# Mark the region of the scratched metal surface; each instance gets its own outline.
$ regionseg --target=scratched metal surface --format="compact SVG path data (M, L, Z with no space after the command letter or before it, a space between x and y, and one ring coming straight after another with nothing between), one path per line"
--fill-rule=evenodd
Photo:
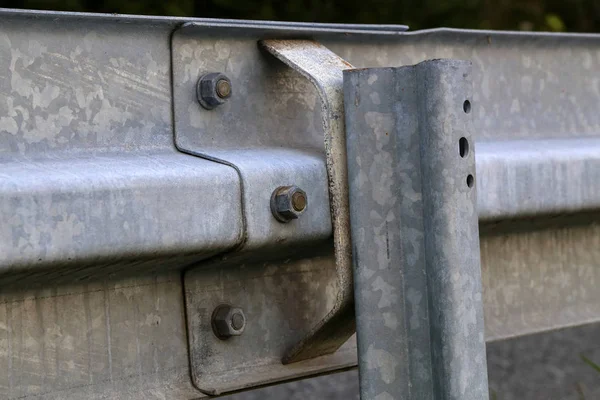
M257 47L260 29L254 28L236 34L227 29L189 23L178 28L171 37L172 48L174 137L177 148L183 152L229 166L238 173L242 192L244 248L251 249L280 240L289 240L297 236L309 240L317 238L325 239L331 235L331 221L327 188L327 173L324 157L323 133L320 120L318 96L305 79L295 74L287 67L259 51ZM271 193L278 187L295 184L308 192L310 207L302 218L283 225L272 218L268 205ZM196 82L204 73L219 71L227 75L232 83L232 96L225 104L212 110L206 110L199 106L196 97ZM214 36L219 33L224 34L216 46ZM276 28L263 27L262 30L277 32Z
M600 78L597 73L600 63L600 34L561 34L513 32L475 31L441 28L432 30L408 32L392 38L366 38L349 46L347 41L324 39L324 44L357 67L412 65L427 59L445 58L471 60L473 67L473 114L474 132L478 140L499 140L580 137L596 137L600 135L600 116L596 111L600 96Z
M141 148L172 148L172 141L170 108L169 60L170 56L168 44L164 39L170 30L148 26L75 22L66 24L48 19L36 20L25 30L22 19L3 16L0 38L0 105L2 130L0 134L0 159L7 160L18 154L30 156L62 151L124 149L131 151Z
M600 134L600 117L596 110L600 100L600 78L597 73L600 61L600 35L588 34L555 35L542 33L533 35L519 32L465 31L443 28L426 31L408 32L397 37L376 39L367 38L349 46L347 42L325 37L324 44L359 68L365 67L411 65L428 59L447 58L469 60L473 66L473 130L478 146L477 162L479 195L478 207L481 219L499 219L587 210L597 210L600 206L600 171L597 147ZM589 151L584 155L583 147L589 147Z
M472 60L474 67L474 130L481 142L478 160L480 194L478 207L482 219L498 219L544 213L559 213L598 209L600 202L598 140L598 117L593 106L599 101L598 78L594 72L599 37L592 35L528 35L511 33L440 31L388 35L375 42L365 35L357 42L352 35L339 39L332 33L318 33L331 48L358 66L414 63L427 58L454 57ZM18 162L19 156L48 160L40 168L50 170L62 167L51 162L54 157L68 161L75 152L93 157L97 152L138 153L149 149L173 152L168 35L181 20L94 16L3 11L2 16L0 74L0 160ZM310 163L318 158L319 134L319 109L313 109L312 118L271 119L287 113L307 113L301 101L277 108L281 101L275 100L272 108L256 109L256 120L274 123L258 126L262 132L271 132L270 125L287 129L273 140L292 140L301 147L309 144L317 153L293 160ZM234 54L245 54L232 65L256 62L275 76L288 77L275 81L290 86L285 96L306 99L306 104L314 108L317 96L302 79L256 55L256 43L244 40L230 44ZM269 211L259 207L248 212L261 220ZM317 165L307 179L326 178ZM211 31L218 37L233 29L228 25ZM263 152L247 162L255 164L265 158ZM43 253L43 245L31 243L35 253ZM77 226L67 229L66 234L77 236ZM250 92L240 92L244 105ZM234 140L245 140L245 135L232 136ZM264 167L256 168L259 180ZM204 44L208 49L212 46L211 38ZM317 234L327 234L321 225ZM267 99L278 91L273 87ZM206 21L203 30L211 30Z
M193 398L197 395L189 379L183 301L179 272L166 275L160 275L114 281L97 281L84 285L49 286L35 291L22 290L12 293L5 290L0 295L0 366L0 397L7 399L91 399L124 398L138 399Z
M481 247L484 310L487 340L494 340L584 323L598 322L599 318L600 291L596 289L600 283L600 225L596 216L588 216L587 220L571 225L563 219L558 225L542 228L531 225L518 233L487 227L492 230L482 234Z
M62 155L34 161L22 158L3 163L0 173L0 219L5 222L0 225L0 274L6 279L8 274L26 271L44 273L60 265L71 264L76 271L81 265L106 264L108 259L121 261L125 258L172 256L197 253L198 259L230 249L241 240L241 211L238 201L240 194L237 177L231 168L171 152L141 152L118 154L101 153L66 157ZM211 215L212 223L207 223L207 214Z
M336 352L320 357L283 365L281 360L290 349L311 331L312 327L331 310L336 299L337 281L334 256L327 246L320 256L312 247L310 252L298 250L294 256L277 260L277 252L273 252L273 261L249 261L243 258L235 257L207 268L196 268L185 273L184 282L187 315L190 359L190 374L195 386L205 393L213 395L299 377L356 366L356 345L354 337ZM212 333L211 314L219 304L229 304L243 308L247 321L243 335L230 338L225 341L219 339Z
M3 291L0 309L0 364L6 366L0 372L0 398L39 398L41 392L48 399L114 398L196 398L191 386L184 319L183 296L180 273L166 276L129 278L110 282L94 280L81 284L45 285L35 290L16 289L12 292ZM518 234L483 234L482 239L482 267L487 336L491 339L594 320L597 316L600 255L600 226L589 222L578 226L527 230ZM167 357L166 365L174 370L166 371L153 363L154 353L158 358ZM591 348L596 337L592 335L586 340ZM281 286L273 276L273 290ZM276 322L269 334L276 334L278 330ZM508 389L499 382L491 387ZM552 346L548 345L546 354L553 354ZM531 248L540 249L540 253L531 253ZM273 393L289 393L283 388ZM86 296L89 296L89 309L86 309ZM540 272L530 271L533 264ZM532 282L544 282L531 288ZM515 382L517 373L513 373L511 380ZM518 256L526 252L530 253L528 257ZM259 296L268 302L264 292ZM160 321L155 326L150 321Z
M234 246L241 240L240 188L234 171L227 167L188 157L176 151L172 142L169 64L168 27L75 21L67 25L49 18L36 20L23 29L23 19L4 15L0 32L0 177L0 212L3 222L0 227L1 269L3 273L20 271L18 275L22 280L26 271L44 273L66 263L77 269L80 263L106 265L111 258L123 264L123 259L195 253L201 259Z

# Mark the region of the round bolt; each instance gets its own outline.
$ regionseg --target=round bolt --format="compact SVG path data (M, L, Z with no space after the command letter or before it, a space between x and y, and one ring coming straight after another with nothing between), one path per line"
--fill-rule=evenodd
M241 312L237 312L232 315L231 326L236 330L240 330L244 327L245 321L244 315Z
M228 77L221 73L213 72L204 75L198 80L196 90L197 98L202 107L209 110L213 109L220 105L224 104L232 94L231 82Z
M298 187L293 185L279 187L274 191L271 197L271 210L275 218L279 221L285 223L298 218L306 209L308 205L307 193Z
M304 192L296 191L292 196L292 203L294 210L302 212L306 207L306 196Z
M217 82L216 89L217 95L222 98L228 98L231 93L231 86L229 81L224 79L222 79Z
M213 331L217 337L223 340L227 339L233 336L238 336L242 334L245 328L246 320L243 310L240 308L234 307L227 305L219 305L214 311L212 315L212 325Z

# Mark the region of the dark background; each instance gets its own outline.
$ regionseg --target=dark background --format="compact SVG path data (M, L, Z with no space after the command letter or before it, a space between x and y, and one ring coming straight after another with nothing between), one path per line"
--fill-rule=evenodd
M436 27L445 27L508 30L522 30L584 32L600 32L600 0L197 0L148 0L108 0L104 1L86 0L0 0L0 7L74 11L223 18L256 19L320 22L396 24L408 24L413 30Z

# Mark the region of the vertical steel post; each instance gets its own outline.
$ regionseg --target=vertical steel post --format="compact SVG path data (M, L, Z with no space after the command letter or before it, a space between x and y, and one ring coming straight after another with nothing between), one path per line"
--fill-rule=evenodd
M350 191L350 209L355 275L355 292L361 395L361 399L443 399L480 400L488 398L488 392L481 287L478 224L476 209L475 165L471 118L471 63L454 60L435 60L408 67L365 69L344 71L344 93Z

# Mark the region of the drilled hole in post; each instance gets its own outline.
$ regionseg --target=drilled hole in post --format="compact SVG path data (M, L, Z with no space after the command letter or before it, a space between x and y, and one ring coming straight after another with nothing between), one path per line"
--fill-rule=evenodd
M471 109L471 104L469 100L465 100L463 104L463 109L466 114L470 113Z
M459 140L459 151L460 157L464 158L465 157L468 155L469 151L469 145L468 141L465 137L461 137Z
M466 182L468 187L471 188L473 187L474 183L474 179L473 175L469 174L467 177Z

